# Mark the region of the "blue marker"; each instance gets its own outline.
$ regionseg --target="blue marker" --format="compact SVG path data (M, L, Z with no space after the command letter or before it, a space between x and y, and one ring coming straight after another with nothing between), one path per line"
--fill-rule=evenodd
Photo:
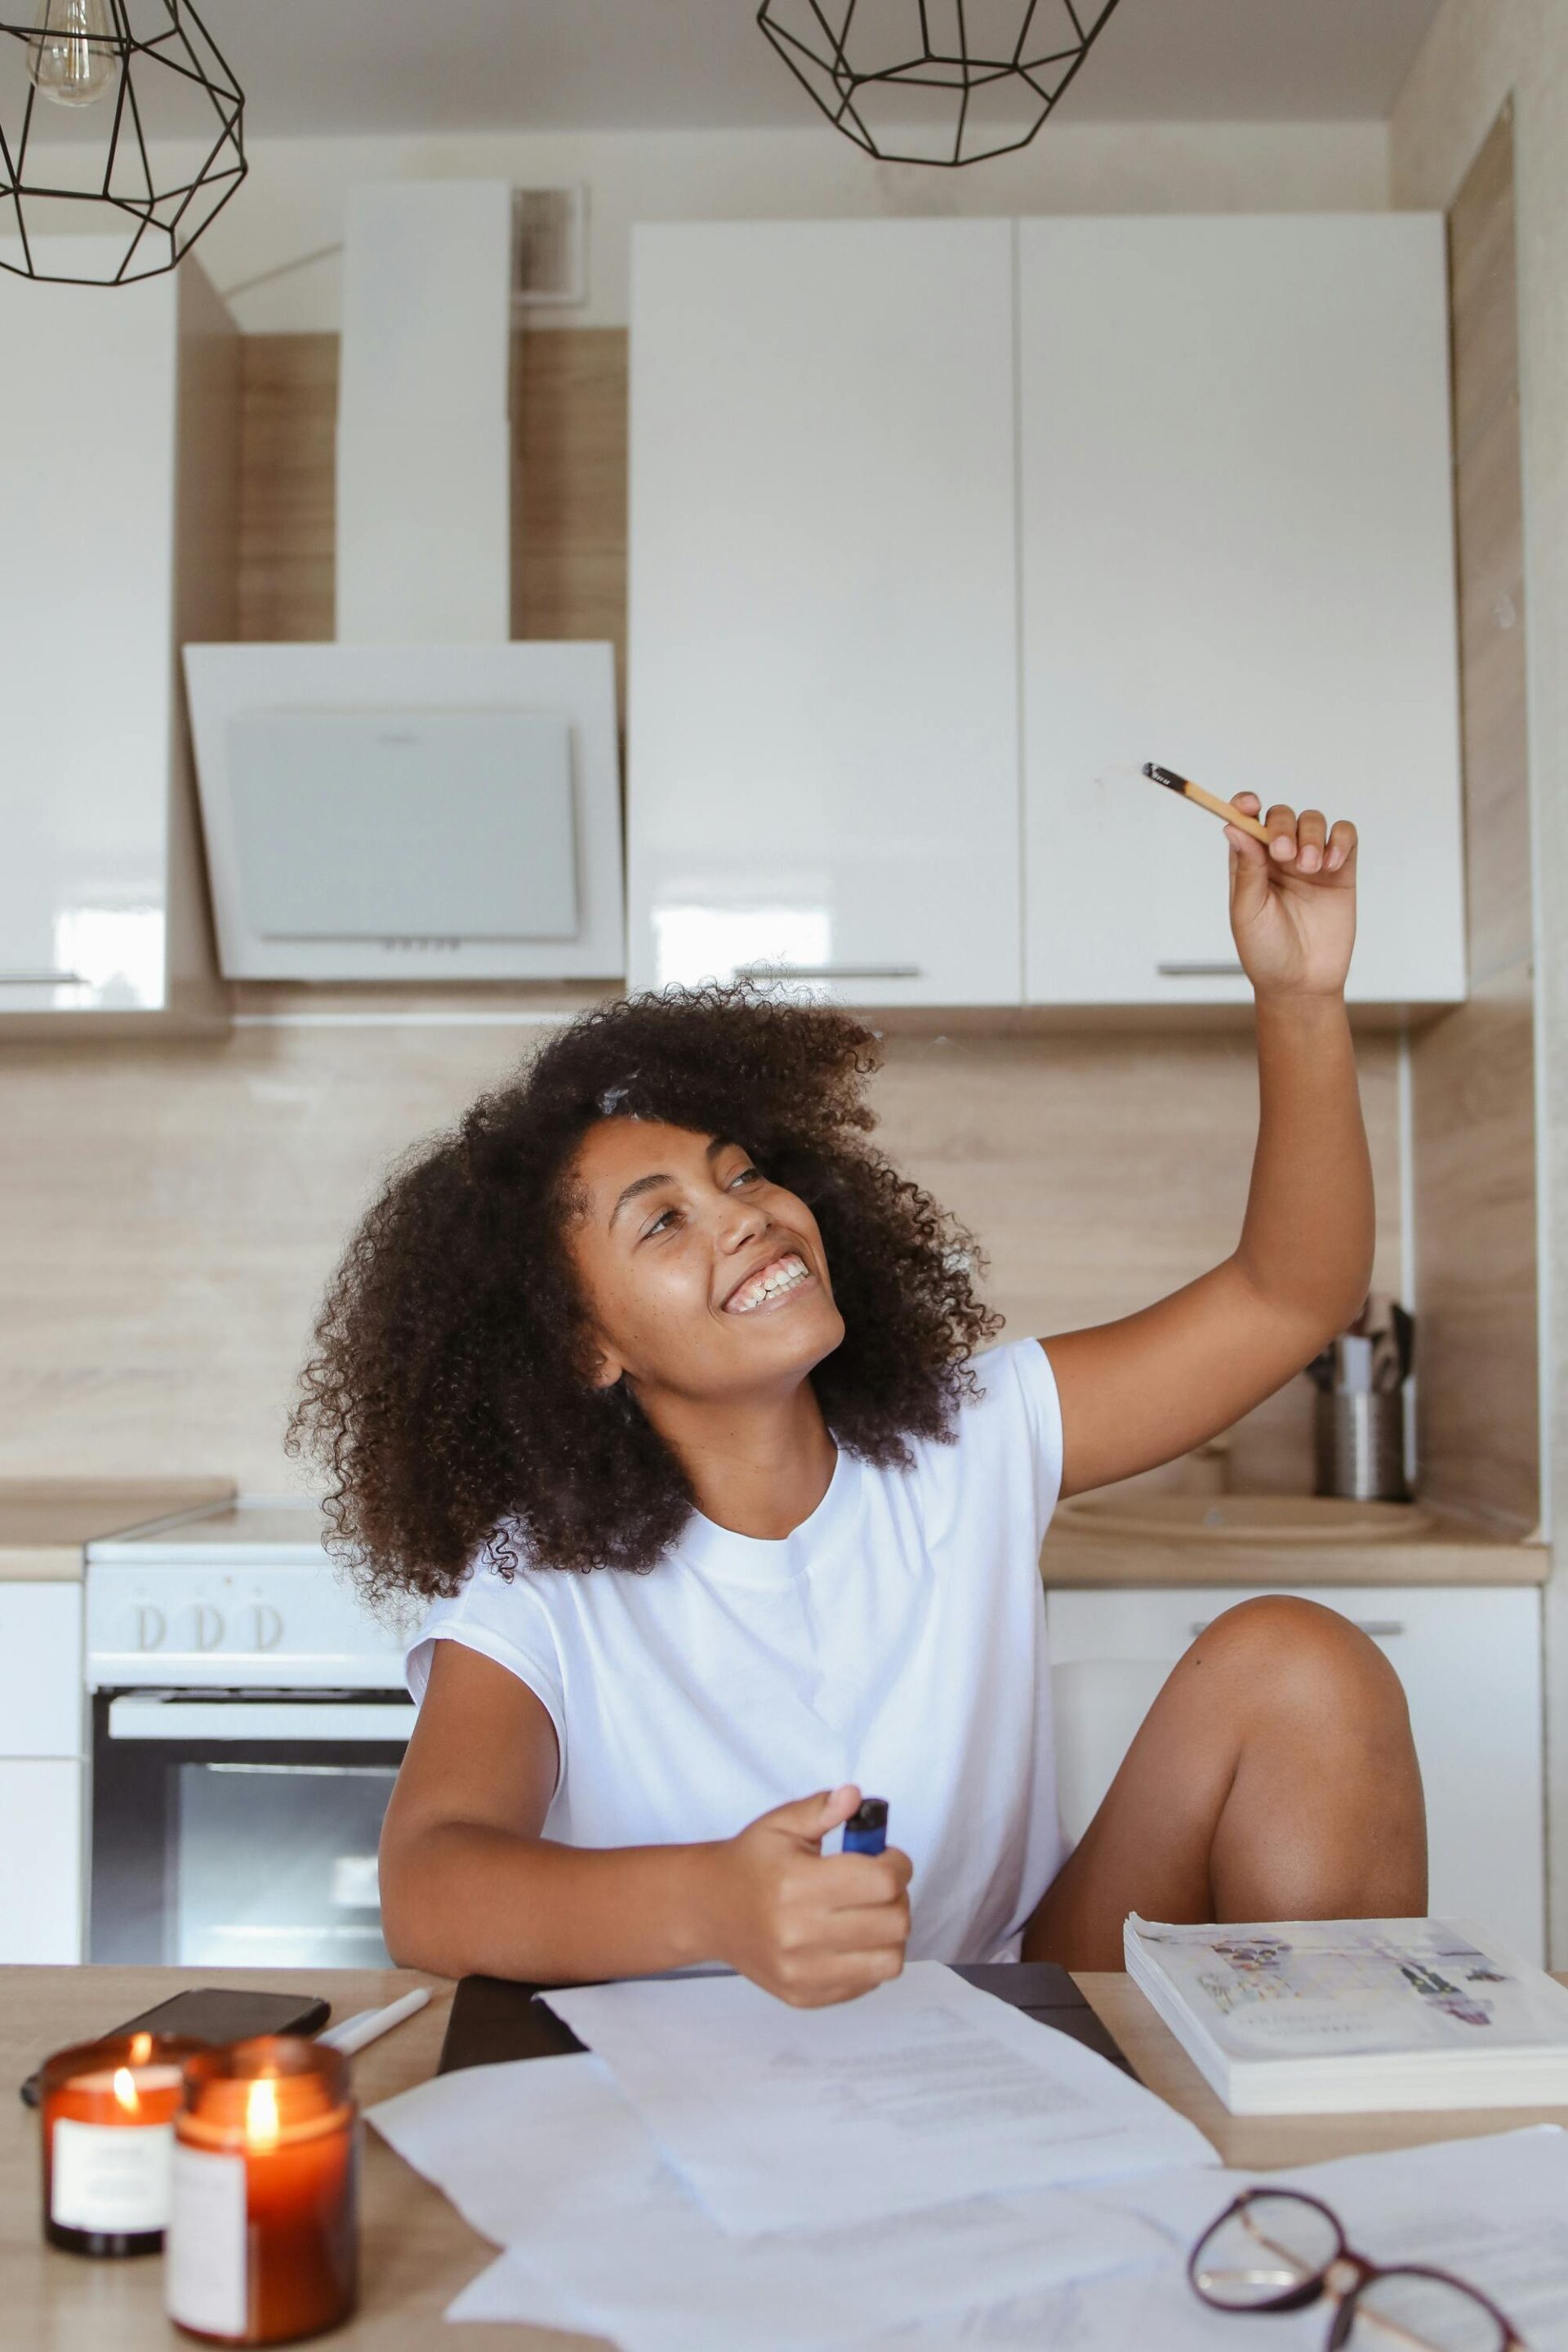
M879 1798L865 1798L845 1826L842 1850L846 1853L878 1854L885 1851L889 1802Z

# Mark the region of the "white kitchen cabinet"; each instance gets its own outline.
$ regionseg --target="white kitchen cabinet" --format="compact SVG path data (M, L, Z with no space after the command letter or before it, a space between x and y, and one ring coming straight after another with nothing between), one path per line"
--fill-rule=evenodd
M0 1581L0 1758L80 1757L85 1748L82 1587L74 1581Z
M84 1852L83 1832L85 1717L82 1644L82 1588L65 1581L0 1582L0 1963L77 1961L82 1949Z
M636 233L632 329L629 742L629 967L634 987L748 973L819 981L852 1004L1016 1003L1020 994L1012 225L1005 221L903 221L645 226Z
M0 1028L45 1016L54 1035L144 1017L211 1024L216 1011L176 661L181 636L233 635L237 485L237 334L197 265L113 290L0 276L0 511L5 521L0 573L0 694L5 712L0 767Z
M1362 1624L1397 1669L1406 1695L1427 1804L1431 1914L1470 1921L1490 1929L1524 1958L1543 1961L1543 1764L1540 1598L1535 1588L1303 1588L1300 1593ZM1208 1621L1252 1595L1234 1588L1052 1591L1046 1600L1068 1829L1078 1835L1107 1787L1164 1675Z
M1466 985L1443 222L1436 214L1370 216L1032 219L1018 224L1026 999L1053 1005L1246 1002L1227 920L1225 848L1219 826L1135 774L1145 760L1169 766L1226 798L1240 790L1354 818L1361 829L1360 927L1349 994L1362 1003L1434 1003L1463 998Z
M75 1964L83 1957L83 1767L65 1759L0 1760L0 1964Z
M1219 827L1135 775L1152 759L1226 794L1242 790L1354 816L1365 839L1352 1000L1383 1007L1457 1002L1466 992L1443 230L1436 215L679 225L637 231L633 296L629 766L630 969L635 985L749 971L816 977L847 1003L1182 1007L1247 1002L1226 919L1226 860Z

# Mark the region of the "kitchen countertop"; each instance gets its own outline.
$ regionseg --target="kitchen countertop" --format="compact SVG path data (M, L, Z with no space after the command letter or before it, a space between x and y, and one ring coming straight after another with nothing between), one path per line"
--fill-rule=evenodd
M210 1478L174 1481L0 1479L0 1580L80 1580L83 1573L83 1549L88 1542L174 1515L226 1504L236 1494L232 1481Z
M203 1563L216 1559L239 1565L283 1556L306 1559L321 1551L327 1527L321 1507L305 1497L235 1497L182 1518L180 1523L152 1530L142 1529L93 1539L92 1558L139 1560L154 1552L160 1561Z
M1042 1569L1047 1587L1257 1585L1541 1584L1548 1573L1550 1552L1544 1545L1506 1541L1453 1520L1436 1519L1420 1531L1370 1542L1338 1538L1310 1544L1164 1541L1152 1530L1131 1537L1089 1531L1073 1524L1069 1505L1055 1518L1042 1552ZM203 1513L157 1540L160 1558L237 1556L248 1548L319 1544L323 1523L307 1497L295 1502L248 1501Z
M353 2060L356 2093L364 2106L408 2087L434 2073L454 1988L409 1971L223 1971L142 1967L61 1967L0 1969L0 2301L16 2343L62 2352L169 2352L177 2339L163 2315L161 2263L154 2256L107 2263L72 2255L44 2244L38 2220L37 2119L14 2091L41 2055L108 2028L186 1986L224 1981L327 1995L340 2018L426 1982L435 1994L429 2008ZM362 2186L362 2305L354 2319L325 2341L368 2352L494 2352L503 2334L491 2324L447 2325L443 2308L494 2254L448 2204L367 2130ZM1568 2109L1390 2116L1234 2118L1227 2116L1138 1990L1121 1974L1082 1974L1078 1979L1143 2079L1206 2133L1226 2164L1250 2169L1500 2130L1530 2122L1568 2122ZM519 2326L504 2331L504 2343L532 2352L582 2352L583 2336Z
M1075 1528L1064 1513L1053 1524L1041 1556L1047 1589L1249 1587L1542 1585L1550 1574L1551 1551L1544 1543L1508 1540L1458 1521L1438 1518L1423 1531L1384 1541L1285 1544L1163 1540L1152 1532L1128 1537ZM286 1509L230 1511L236 1490L230 1482L216 1478L176 1481L0 1480L0 1580L81 1580L85 1545L180 1515L196 1515L180 1533L212 1549L240 1542L314 1539L319 1524L306 1502Z
M1134 1537L1094 1532L1073 1527L1065 1516L1055 1520L1043 1547L1040 1569L1047 1589L1192 1587L1459 1586L1543 1585L1550 1574L1551 1550L1546 1544L1506 1539L1455 1520L1436 1519L1427 1529L1390 1539L1356 1543L1341 1540L1284 1544L1160 1540L1152 1534Z

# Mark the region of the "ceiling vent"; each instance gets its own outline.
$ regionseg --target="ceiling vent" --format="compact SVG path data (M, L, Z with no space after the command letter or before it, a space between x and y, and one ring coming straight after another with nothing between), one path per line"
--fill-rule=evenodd
M560 186L514 189L513 194L513 303L520 310L583 304L587 299L586 241L586 187L583 183Z

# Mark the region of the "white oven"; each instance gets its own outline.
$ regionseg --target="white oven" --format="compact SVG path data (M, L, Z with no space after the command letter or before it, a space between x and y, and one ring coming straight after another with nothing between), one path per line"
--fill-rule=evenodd
M370 1616L341 1580L320 1545L320 1520L309 1507L239 1503L228 1510L88 1548L87 1660L92 1725L89 1957L94 1961L145 1961L204 1967L385 1966L375 1862L382 1818L415 1716L402 1683L402 1632Z

